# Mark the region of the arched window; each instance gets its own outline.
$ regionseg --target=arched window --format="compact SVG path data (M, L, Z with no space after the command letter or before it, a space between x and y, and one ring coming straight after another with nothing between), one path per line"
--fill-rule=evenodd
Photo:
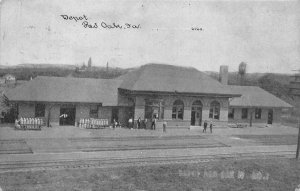
M210 107L209 118L215 119L219 119L220 117L220 103L216 101L212 101L214 102L211 102Z
M183 119L184 108L184 104L181 100L177 100L173 103L172 114L172 119Z

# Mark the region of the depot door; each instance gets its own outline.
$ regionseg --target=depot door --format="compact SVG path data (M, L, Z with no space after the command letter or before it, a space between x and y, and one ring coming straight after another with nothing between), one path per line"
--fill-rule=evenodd
M75 121L76 109L75 107L66 107L65 109L65 107L60 109L60 118L59 123L61 126L68 125L75 125Z
M273 120L273 109L269 109L268 114L268 121L267 122L268 124L272 124Z
M201 101L196 101L192 104L191 115L191 125L194 126L201 126L202 120L202 105Z

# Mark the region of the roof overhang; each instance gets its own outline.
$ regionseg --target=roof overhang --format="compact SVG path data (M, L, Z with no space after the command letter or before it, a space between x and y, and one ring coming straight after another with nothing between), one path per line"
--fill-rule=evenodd
M270 108L268 109L275 108L279 108L277 109L284 108L292 108L295 106L265 106L261 105L255 106L239 105L230 105L230 104L229 102L229 107L240 108Z
M98 102L67 102L63 101L61 102L57 101L53 102L49 101L40 101L36 100L38 101L24 100L9 100L9 102L14 103L38 103L53 104L89 104L93 105L91 104L96 105L94 104L102 105L101 101L100 103Z
M140 91L130 90L119 88L123 93L133 95L151 95L155 94L164 95L174 95L191 96L198 96L215 97L230 97L228 98L235 97L239 97L243 95L239 94L223 94L209 93L205 93L187 92L181 92L175 91L171 92L165 91Z

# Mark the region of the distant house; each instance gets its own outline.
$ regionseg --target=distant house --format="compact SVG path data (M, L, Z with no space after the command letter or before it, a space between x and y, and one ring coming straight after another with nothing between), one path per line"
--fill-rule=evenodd
M14 75L10 74L5 74L7 75L2 76L0 82L0 84L3 84L3 82L6 84L15 84L16 82L16 77Z
M5 94L10 101L18 104L19 117L43 117L50 121L52 125L73 125L82 118L104 118L110 121L116 119L123 124L127 124L129 118L133 118L135 122L139 117L149 124L154 117L161 121L168 121L169 128L186 128L192 126L202 126L204 120L213 120L216 125L225 126L230 122L245 122L249 119L249 115L254 109L253 121L261 123L275 123L280 115L281 108L288 108L292 106L257 87L236 87L227 85L228 76L227 72L228 68L222 66L220 71L220 82L193 68L182 67L160 64L146 64L116 79L97 79L75 78L51 77L38 77L9 91ZM61 115L66 113L68 117L67 121L62 122ZM268 117L271 112L272 109L272 118Z

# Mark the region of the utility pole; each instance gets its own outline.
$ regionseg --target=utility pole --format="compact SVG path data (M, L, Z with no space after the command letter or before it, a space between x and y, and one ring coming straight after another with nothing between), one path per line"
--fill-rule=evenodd
M2 22L2 3L4 3L0 0L0 66L2 63L2 49L3 39L3 35L2 34L3 30L2 27L3 29Z
M298 139L297 148L296 155L296 159L299 159L300 147L300 117L298 117Z
M296 73L293 77L295 78L290 81L289 94L292 95L293 99L297 102L298 108L296 109L300 110L300 77L300 70L291 70L294 71L298 71L298 73ZM296 154L296 159L299 159L300 151L300 112L298 111L296 115L297 115L298 119L297 128L298 126L298 138Z

